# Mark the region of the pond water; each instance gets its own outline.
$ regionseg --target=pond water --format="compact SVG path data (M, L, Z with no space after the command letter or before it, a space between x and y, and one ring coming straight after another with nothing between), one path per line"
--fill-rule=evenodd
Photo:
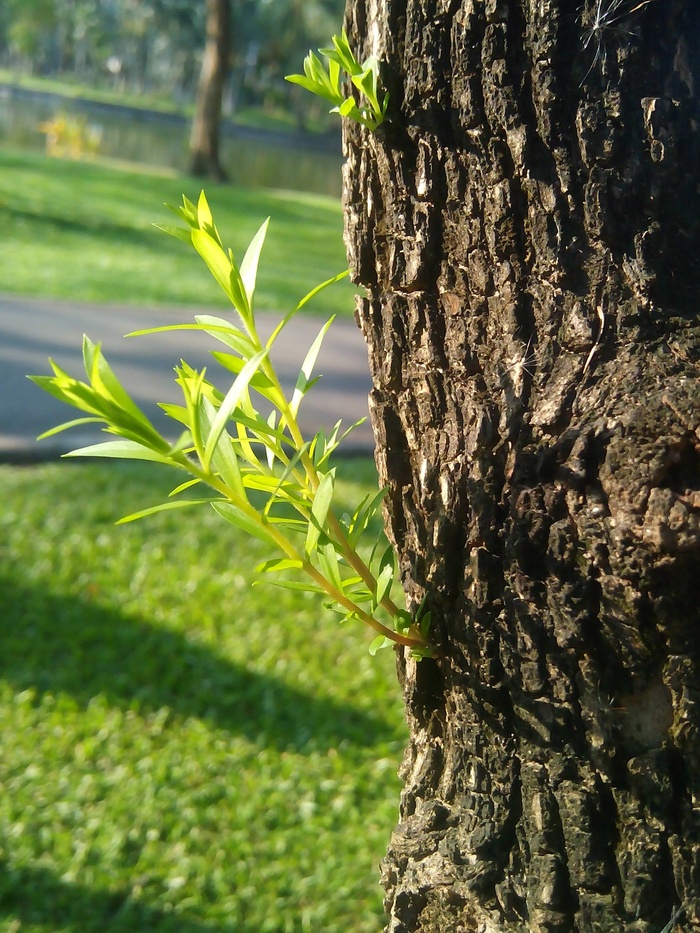
M46 150L46 139L38 124L52 119L60 112L77 116L84 115L99 136L99 153L106 156L182 171L186 167L189 123L170 115L159 115L126 108L117 108L74 101L51 94L21 92L0 86L0 144L39 151ZM339 196L341 188L341 166L340 145L321 140L316 144L306 139L228 126L224 128L221 141L222 161L233 183L249 187L272 187Z

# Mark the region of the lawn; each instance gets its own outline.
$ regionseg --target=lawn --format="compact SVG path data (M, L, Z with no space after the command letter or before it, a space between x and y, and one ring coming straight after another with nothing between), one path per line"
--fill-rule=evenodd
M250 582L254 566L266 557L264 544L240 538L212 512L167 513L123 527L112 524L121 514L160 500L173 476L147 464L55 464L22 468L0 467L0 568L3 610L0 662L0 930L27 933L298 933L377 933L383 925L377 867L396 818L399 784L396 773L406 735L391 651L368 656L369 632L339 624L313 597ZM349 505L376 483L372 461L350 460L340 463L340 493Z
M221 307L222 294L193 249L154 228L153 223L176 223L176 218L162 205L180 203L183 194L196 201L202 182L189 177L178 177L130 165L66 161L35 154L0 149L0 250L4 259L0 292L113 304ZM219 231L240 261L247 244L267 215L273 218L261 263L257 296L259 309L285 312L316 285L347 267L342 237L342 213L339 201L325 196L278 190L245 189L234 186L207 184L206 189ZM307 307L310 313L352 315L354 288L344 280Z

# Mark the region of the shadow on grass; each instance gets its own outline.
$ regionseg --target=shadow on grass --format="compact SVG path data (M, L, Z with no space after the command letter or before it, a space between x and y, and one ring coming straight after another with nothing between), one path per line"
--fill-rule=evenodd
M245 933L251 929L241 925L218 924L213 925L199 921L182 913L169 912L129 899L129 892L123 889L114 891L94 890L76 883L60 880L48 869L41 867L10 868L5 861L0 860L0 926L5 918L10 924L2 929L18 930L34 924L69 933L144 933L151 930L160 933Z
M35 211L12 207L5 207L5 212L12 222L21 222L32 225L39 225L46 234L52 231L57 234L75 234L97 240L101 239L112 249L122 245L130 245L139 248L146 248L152 253L172 254L172 247L165 236L159 235L153 227L142 229L133 226L116 224L95 218L91 220L81 215L70 217L64 214L53 214L44 209Z
M266 745L303 752L337 746L342 740L361 747L398 738L393 727L380 717L346 706L326 697L316 697L268 675L254 672L217 654L214 649L191 642L182 634L154 627L142 619L126 616L112 608L22 587L5 574L0 576L0 590L3 594L4 613L0 655L0 675L18 690L35 689L39 694L65 692L85 706L95 695L102 695L113 705L148 713L168 706L178 717L194 717Z

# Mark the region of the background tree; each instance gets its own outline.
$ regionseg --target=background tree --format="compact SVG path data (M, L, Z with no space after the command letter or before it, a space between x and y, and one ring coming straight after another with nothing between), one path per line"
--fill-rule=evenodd
M697 581L700 577L700 323L698 319L700 219L700 5L679 0L413 0L352 0L345 21L358 55L378 54L391 98L388 121L374 135L354 125L346 131L346 237L355 281L368 290L357 306L374 380L371 407L381 482L389 486L387 517L412 605L426 595L442 657L418 663L399 657L411 736L402 771L405 782L400 818L383 869L390 933L480 931L660 931L682 903L684 929L700 929L700 697Z
M55 0L6 0L7 5L2 14L6 31L6 40L15 66L24 63L28 65L29 70L33 70L45 60L47 52L47 42L50 32L56 20Z
M195 113L190 140L190 172L196 176L205 176L218 181L224 180L226 175L220 163L219 150L219 127L221 116L223 90L229 67L231 35L231 15L230 0L206 0L206 39L197 94Z

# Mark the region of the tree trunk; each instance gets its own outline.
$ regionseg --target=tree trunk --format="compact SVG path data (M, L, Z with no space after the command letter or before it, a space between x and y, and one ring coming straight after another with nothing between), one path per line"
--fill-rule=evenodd
M681 904L682 930L700 930L700 598L700 319L700 107L700 3L681 0L480 0L349 0L346 17L350 41L360 56L377 53L391 98L388 121L374 135L355 125L346 129L345 205L346 239L354 280L368 290L357 306L373 376L371 408L381 483L388 485L387 517L411 607L426 594L441 655L432 662L398 658L411 736L404 762L400 819L382 869L391 933L661 931Z
M226 173L220 162L219 143L219 127L221 116L223 89L229 65L231 33L231 19L230 0L207 0L206 31L206 41L198 87L195 112L190 139L190 156L189 171L196 176L221 181L226 180Z

